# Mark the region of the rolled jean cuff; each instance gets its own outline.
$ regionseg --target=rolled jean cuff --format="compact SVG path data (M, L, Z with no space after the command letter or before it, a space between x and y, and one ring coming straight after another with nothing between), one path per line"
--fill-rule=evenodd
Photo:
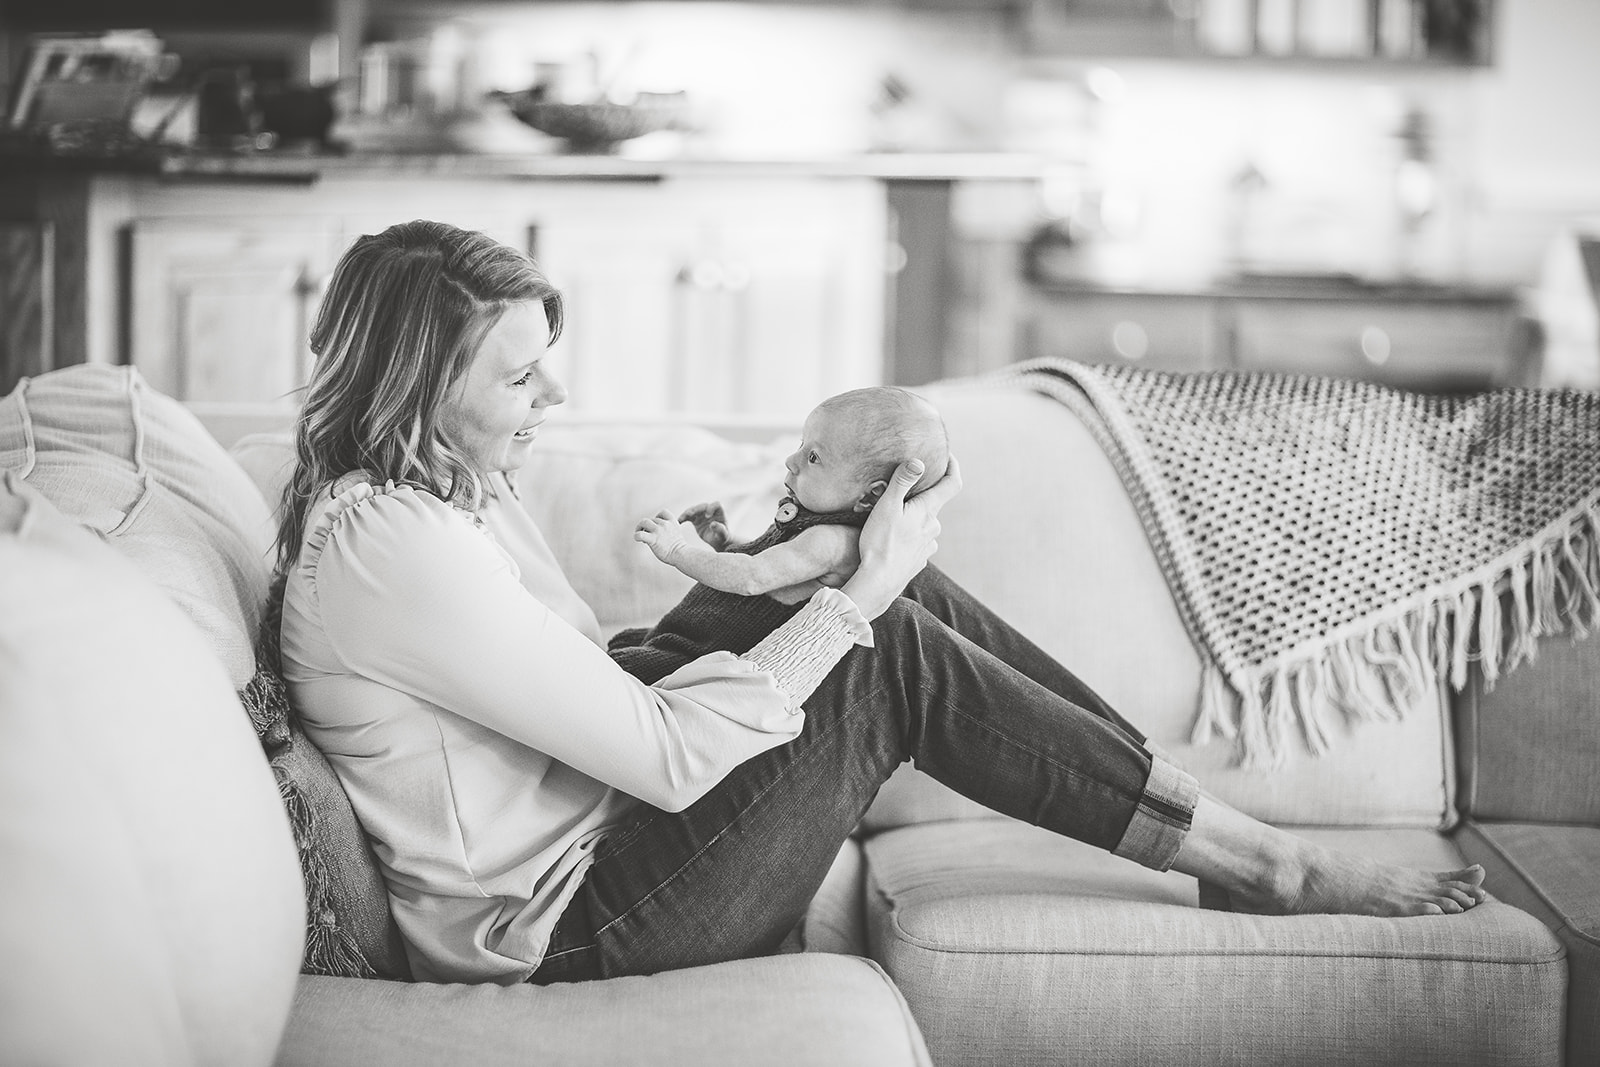
M1140 801L1114 854L1134 861L1158 871L1169 871L1192 823L1194 809L1199 798L1199 787L1194 777L1177 767L1157 752L1151 746L1151 767Z

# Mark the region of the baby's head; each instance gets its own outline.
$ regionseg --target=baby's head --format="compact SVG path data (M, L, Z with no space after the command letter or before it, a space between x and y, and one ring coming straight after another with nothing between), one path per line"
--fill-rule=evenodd
M908 495L914 495L940 480L947 469L949 451L943 419L930 403L905 389L885 386L852 390L823 400L807 417L800 448L786 460L786 488L802 507L817 513L869 509L880 496L897 466L910 459L921 459L926 470Z

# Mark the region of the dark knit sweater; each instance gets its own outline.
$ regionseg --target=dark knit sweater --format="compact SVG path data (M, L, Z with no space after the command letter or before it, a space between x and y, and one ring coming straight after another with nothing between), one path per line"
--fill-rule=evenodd
M784 604L767 595L741 596L697 583L652 629L637 628L619 632L609 641L608 653L624 670L651 685L685 664L715 650L743 654L799 610L803 603ZM753 555L787 541L805 529L820 525L863 525L870 511L814 513L794 505L794 517L775 521L765 532L747 543L728 546L724 551ZM777 509L781 517L792 500L786 497Z

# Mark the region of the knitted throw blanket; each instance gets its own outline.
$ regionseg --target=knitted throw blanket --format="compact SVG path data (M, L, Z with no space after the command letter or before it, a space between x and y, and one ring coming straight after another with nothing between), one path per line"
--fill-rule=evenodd
M1559 633L1585 635L1600 617L1600 395L1572 390L1502 390L1448 397L1420 395L1355 381L1241 372L1169 373L1038 359L988 377L987 384L1025 388L1058 399L1083 418L1114 462L1139 514L1204 665L1195 743L1219 734L1236 742L1244 763L1282 764L1296 734L1314 755L1328 749L1337 715L1354 723L1400 717L1445 679L1459 691L1473 662L1487 685L1534 654L1538 638Z

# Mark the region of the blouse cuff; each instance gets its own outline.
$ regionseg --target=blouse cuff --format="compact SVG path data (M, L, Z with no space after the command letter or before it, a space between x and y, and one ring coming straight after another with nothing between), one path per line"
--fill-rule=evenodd
M789 697L788 707L791 711L798 708L852 645L874 646L871 627L851 598L838 589L824 588L817 591L798 613L759 642L741 657L772 675L776 683Z

